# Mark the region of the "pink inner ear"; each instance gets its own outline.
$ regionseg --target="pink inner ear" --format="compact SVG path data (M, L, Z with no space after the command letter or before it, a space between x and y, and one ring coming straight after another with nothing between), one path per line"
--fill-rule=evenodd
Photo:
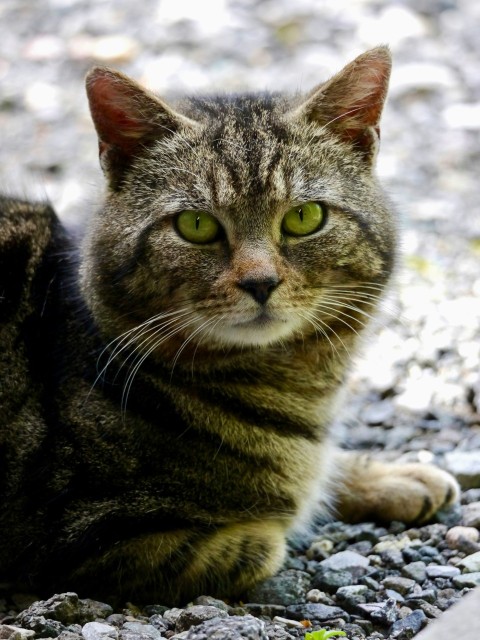
M102 142L115 145L123 149L127 153L137 145L140 139L148 134L152 128L151 123L141 117L132 88L118 80L99 71L88 81L88 92L92 117L99 137Z

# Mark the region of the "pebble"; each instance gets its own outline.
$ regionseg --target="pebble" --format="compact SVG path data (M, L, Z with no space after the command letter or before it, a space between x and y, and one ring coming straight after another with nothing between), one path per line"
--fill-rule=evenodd
M456 526L448 530L446 536L446 540L450 548L468 552L478 541L480 537L480 532L476 529L472 527Z
M349 571L339 570L337 571L320 569L313 578L311 582L312 587L330 593L334 593L341 587L351 585L354 580L352 575Z
M83 626L82 631L82 635L85 640L103 640L112 639L116 640L118 637L118 629L114 626L108 624L97 622L89 622Z
M426 563L422 561L414 561L416 562L411 562L405 565L401 568L401 572L405 577L410 578L421 584L425 581L426 577Z
M396 590L399 594L405 595L409 593L413 588L416 584L414 579L398 576L390 576L382 580L382 584L388 589L392 589Z
M287 614L295 620L302 620L306 619L318 622L323 622L337 618L347 619L350 617L340 607L332 606L316 603L306 603L308 604L294 605L287 607Z
M393 640L409 640L423 628L428 622L427 617L421 609L417 609L404 618L394 622L390 630L390 638Z
M453 578L453 582L456 587L460 589L467 588L473 588L480 585L480 572L474 572L472 573L468 573L457 576Z
M6 625L0 624L0 640L31 640L35 636L35 632L32 630L23 629L23 628L12 625Z
M432 565L426 567L426 573L429 579L444 578L449 579L460 575L461 571L456 567L451 566L447 565Z
M467 527L474 527L480 530L480 501L476 501L464 506L463 509L463 524Z
M175 627L175 631L177 632L187 631L190 627L201 624L201 623L214 618L228 618L228 613L216 607L200 605L193 605L195 606L188 607L176 618Z
M215 619L211 619L203 622L199 625L192 628L185 635L186 640L227 640L265 640L269 640L265 628L264 622L247 614L246 616L230 616L219 621Z
M264 581L248 592L248 600L255 603L276 604L285 606L305 601L306 594L310 587L311 577L308 573L292 569L281 572L271 578Z
M319 563L321 568L336 571L344 570L349 572L353 575L363 575L365 572L369 564L369 559L355 552L346 550L335 554Z
M359 604L358 608L369 616L370 619L375 622L384 626L388 626L397 620L398 616L398 611L396 601L390 598L382 602Z
M445 454L445 463L446 469L452 473L457 479L463 489L475 488L480 486L480 449L468 451L453 451Z
M471 573L480 572L480 551L469 555L464 558L459 562L458 566L462 568L464 573Z

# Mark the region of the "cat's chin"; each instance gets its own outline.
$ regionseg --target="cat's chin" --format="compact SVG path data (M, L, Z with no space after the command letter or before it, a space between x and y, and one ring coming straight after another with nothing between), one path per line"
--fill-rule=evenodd
M247 321L221 325L216 326L214 339L224 345L246 347L250 346L254 347L269 346L292 338L293 335L301 329L300 323L293 317L281 319L273 318L264 314L262 314L252 319Z

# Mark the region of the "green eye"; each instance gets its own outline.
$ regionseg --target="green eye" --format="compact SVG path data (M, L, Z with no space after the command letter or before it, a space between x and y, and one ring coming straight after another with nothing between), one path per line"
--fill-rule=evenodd
M319 229L326 218L326 210L320 203L312 201L301 205L293 207L285 215L282 222L282 229L287 235L294 236L305 236L313 233Z
M192 243L201 244L205 244L210 243L216 240L220 233L221 228L215 217L208 213L203 211L185 210L180 213L176 219L176 227L179 234L185 239Z

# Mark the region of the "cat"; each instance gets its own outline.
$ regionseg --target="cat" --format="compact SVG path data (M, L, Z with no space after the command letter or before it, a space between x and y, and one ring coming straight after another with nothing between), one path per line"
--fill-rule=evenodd
M193 97L167 103L117 71L95 66L85 79L92 118L98 135L100 162L107 181L105 200L94 214L80 252L48 204L0 198L0 418L0 571L2 579L42 594L66 588L93 597L177 604L204 593L234 598L279 569L284 558L287 537L320 510L353 521L368 519L422 522L459 497L456 481L441 469L419 464L388 465L335 449L330 426L340 410L344 380L364 330L378 306L396 264L397 220L374 175L380 120L392 63L388 47L367 51L307 95L257 94Z

